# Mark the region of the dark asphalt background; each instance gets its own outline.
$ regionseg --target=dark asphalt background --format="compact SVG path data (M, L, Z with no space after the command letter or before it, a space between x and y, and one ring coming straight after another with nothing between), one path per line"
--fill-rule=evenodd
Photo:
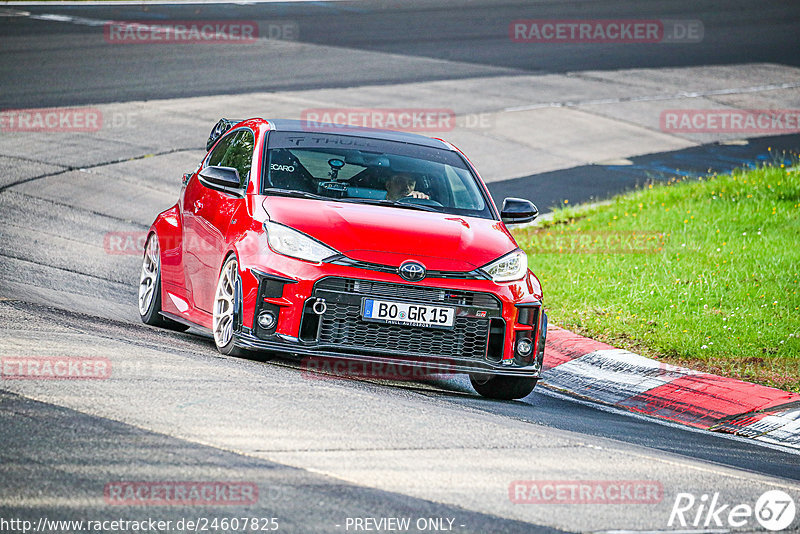
M0 455L3 477L0 493L0 517L31 521L35 526L41 517L62 521L90 519L94 521L120 520L139 521L149 518L176 523L182 519L277 518L280 531L301 532L330 532L334 523L345 525L347 517L409 517L455 518L456 523L467 525L458 532L556 533L561 531L465 510L455 507L345 483L335 479L267 461L256 459L142 430L132 426L35 401L0 391L0 426L4 437ZM109 483L140 481L205 481L210 473L215 473L216 480L255 484L258 489L256 504L207 507L200 511L193 505L153 506L113 506L97 501ZM10 504L16 496L34 497L40 487L46 487L67 499L88 501L84 506L55 506L49 503L21 509ZM19 488L16 495L9 495L4 488Z
M763 62L800 66L800 3L781 0L740 1L682 0L519 1L464 0L367 0L360 2L307 2L290 4L84 7L51 5L26 8L33 14L56 14L99 20L255 20L262 24L296 23L300 42L330 47L275 46L266 40L255 44L108 45L103 38L103 27L31 19L27 17L0 17L0 108L38 107L293 89L305 89L464 78L497 74L563 73L568 71L717 65ZM660 19L701 20L705 35L699 44L545 44L513 43L509 37L509 24L516 19ZM363 51L385 52L401 56L447 60L422 70L417 63L364 61Z
M479 76L763 62L800 66L800 3L781 1L643 1L510 2L435 0L387 1L369 0L362 2L322 2L295 4L76 7L53 5L25 8L33 14L58 14L95 20L180 20L203 19L256 20L262 23L296 22L299 32L298 42L261 42L247 46L209 45L109 45L104 41L102 26L38 20L23 16L0 16L0 108L60 106L209 95L467 78ZM262 488L279 487L286 491L274 504L274 511L299 522L294 529L309 531L335 514L385 516L409 513L436 515L470 514L470 523L488 531L533 531L534 527L398 495L356 487L321 476L187 442L0 392L0 472L0 503L26 488L62 486L63 491L90 496L115 477L181 479L221 468L255 480ZM485 400L445 384L440 391L425 389L420 394L538 425L614 439L618 441L756 473L800 480L800 463L795 455L593 408L537 390L523 402L500 403ZM571 203L599 199L654 179L691 176L710 168L722 171L764 160L766 147L791 150L800 146L800 135L754 140L747 146L716 145L634 158L630 166L588 166L490 184L494 197L519 196L534 198L543 209L569 198ZM512 43L507 36L510 21L523 18L701 19L706 33L700 44L584 45L537 45ZM94 323L87 316L17 303L21 312L92 333L110 321ZM139 325L119 323L109 335L164 344L171 333L155 333ZM76 509L46 504L24 511L31 518L48 513L66 520ZM364 51L398 54L398 61L384 64L365 61ZM198 351L212 358L214 346L203 338L189 338ZM70 220L69 207L46 208L48 218ZM403 57L446 59L420 70L418 62L402 62ZM413 385L356 383L353 388L387 387L413 389ZM4 251L0 267L11 269L14 251ZM0 515L19 514L19 508L0 504ZM39 224L33 217L14 223L33 229ZM124 302L135 302L134 287L125 288ZM0 13L21 9L4 5Z
M25 9L35 16L58 15L70 17L77 22L50 21L21 16L0 18L0 109L75 105L252 92L414 82L482 76L596 70L768 62L800 66L800 2L732 0L723 5L713 1L579 1L575 2L462 0L368 0L356 2L271 3L251 5L125 6L36 6ZM497 204L509 196L532 199L544 213L567 199L574 203L599 200L648 182L696 175L708 169L723 172L765 160L768 144L790 151L800 148L800 135L754 140L747 146L716 145L636 158L633 166L584 166L489 184ZM509 37L509 24L516 19L645 19L700 20L704 28L703 41L689 44L545 44L513 43ZM291 41L262 40L247 45L203 44L108 44L104 39L102 21L112 20L240 20L257 21L263 29L292 23L297 30ZM422 70L418 62L365 62L364 51L389 53L402 57L445 59ZM304 47L304 43L326 47Z

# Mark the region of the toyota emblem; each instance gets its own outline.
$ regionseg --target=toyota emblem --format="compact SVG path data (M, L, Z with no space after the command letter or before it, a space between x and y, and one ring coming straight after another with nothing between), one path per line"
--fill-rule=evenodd
M406 261L399 266L398 271L399 276L408 281L415 282L423 280L426 275L426 269L421 263L414 261Z

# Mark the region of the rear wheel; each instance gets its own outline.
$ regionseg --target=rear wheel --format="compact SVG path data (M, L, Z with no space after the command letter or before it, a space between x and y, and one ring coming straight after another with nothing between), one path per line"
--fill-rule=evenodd
M489 398L501 400L508 400L521 399L527 396L532 392L538 381L537 378L520 377L496 375L470 375L470 380L473 387L480 395Z
M187 330L189 326L173 321L161 316L161 281L160 248L156 234L151 234L146 243L143 258L138 297L138 302L141 320L146 324L181 331Z
M215 344L221 354L236 356L247 356L247 351L234 346L234 329L237 318L236 308L239 304L236 298L236 287L238 276L238 263L236 257L231 255L225 262L221 271L214 297L212 327Z

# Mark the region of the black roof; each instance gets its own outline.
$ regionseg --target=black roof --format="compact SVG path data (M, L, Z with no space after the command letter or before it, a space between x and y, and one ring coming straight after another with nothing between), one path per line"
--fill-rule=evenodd
M275 131L335 134L409 143L434 148L452 150L448 145L441 141L421 135L395 131L334 124L327 125L322 123L315 123L310 127L308 121L283 119L267 119Z

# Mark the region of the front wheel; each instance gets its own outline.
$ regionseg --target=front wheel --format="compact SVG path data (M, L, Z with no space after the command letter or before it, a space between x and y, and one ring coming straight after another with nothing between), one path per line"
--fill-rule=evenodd
M234 329L237 319L236 309L239 304L236 297L236 288L238 277L238 263L236 257L231 255L225 262L221 270L214 298L212 321L212 327L215 344L220 353L232 356L244 356L248 352L234 346Z
M491 399L506 400L522 399L530 394L538 382L538 378L519 377L496 375L470 375L470 380L473 387L480 395Z

